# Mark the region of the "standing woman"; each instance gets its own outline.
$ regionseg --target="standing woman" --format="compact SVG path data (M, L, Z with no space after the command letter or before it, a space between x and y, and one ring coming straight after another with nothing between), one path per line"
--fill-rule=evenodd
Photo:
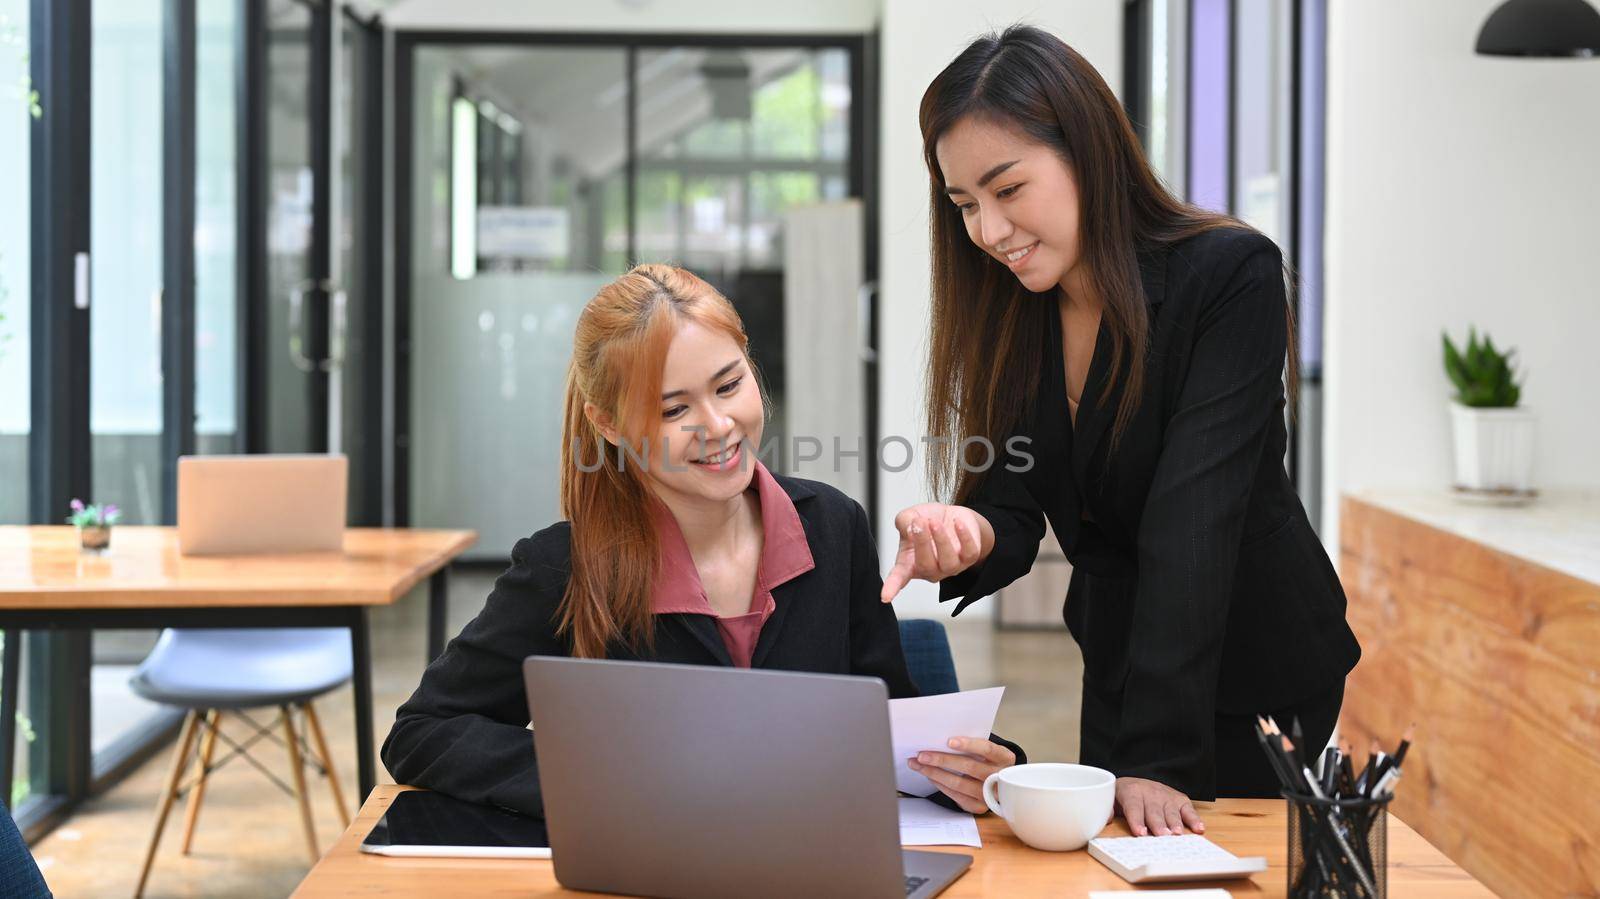
M911 577L941 582L941 600L963 597L955 613L1029 572L1048 520L1074 570L1063 616L1084 657L1080 759L1117 774L1117 807L1136 835L1204 830L1190 799L1277 795L1277 783L1251 729L1257 712L1300 721L1309 747L1324 746L1337 720L1346 675L1359 658L1339 582L1284 469L1286 393L1294 395L1293 325L1280 251L1269 239L1231 218L1174 199L1149 168L1121 106L1095 69L1061 40L1037 28L1016 26L973 42L929 85L919 112L932 195L932 320L927 405L933 494L956 502L919 504L899 512L900 548L881 597L891 600ZM1024 445L1022 457L994 451Z

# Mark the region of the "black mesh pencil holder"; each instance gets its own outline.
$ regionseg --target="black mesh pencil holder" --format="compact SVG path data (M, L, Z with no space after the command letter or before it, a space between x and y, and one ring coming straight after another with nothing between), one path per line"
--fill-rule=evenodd
M1386 897L1387 843L1387 807L1390 797L1379 799L1323 799L1284 791L1288 813L1288 896L1292 899L1382 899Z

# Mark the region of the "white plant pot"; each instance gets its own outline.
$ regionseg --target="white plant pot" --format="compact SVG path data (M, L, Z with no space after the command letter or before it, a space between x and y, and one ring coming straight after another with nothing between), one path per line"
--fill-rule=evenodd
M1502 408L1473 408L1451 401L1455 459L1456 485L1470 490L1527 492L1531 490L1536 415L1524 407Z

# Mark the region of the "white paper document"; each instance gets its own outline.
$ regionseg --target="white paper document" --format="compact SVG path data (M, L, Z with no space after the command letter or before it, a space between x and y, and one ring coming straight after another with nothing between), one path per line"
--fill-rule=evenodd
M901 845L908 846L957 845L978 848L982 846L977 823L973 815L939 806L926 799L916 798L900 798L899 803L899 823Z
M917 796L926 796L938 791L936 784L908 767L907 761L922 751L953 752L947 740L957 736L987 739L993 731L994 720L1004 691L1003 686L948 694L890 700L892 742L896 768L896 786L899 791Z

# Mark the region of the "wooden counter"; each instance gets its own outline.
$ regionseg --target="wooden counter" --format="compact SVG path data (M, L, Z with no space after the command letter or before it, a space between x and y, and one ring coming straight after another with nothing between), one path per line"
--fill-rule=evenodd
M1349 495L1342 504L1340 573L1350 602L1349 619L1363 647L1363 659L1348 681L1341 730L1360 748L1375 734L1390 744L1414 720L1418 737L1391 811L1495 891L1507 896L1600 895L1600 557L1600 491L1549 494L1527 508L1497 509L1461 505L1443 491Z

